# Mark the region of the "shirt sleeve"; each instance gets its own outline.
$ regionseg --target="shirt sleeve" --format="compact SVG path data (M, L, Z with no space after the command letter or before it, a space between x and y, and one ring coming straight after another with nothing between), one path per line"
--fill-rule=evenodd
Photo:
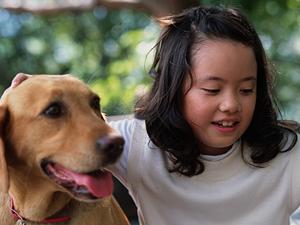
M133 119L123 119L125 120L121 120L109 122L110 127L111 126L119 132L123 137L125 141L123 151L119 160L114 164L108 167L107 169L111 171L115 177L117 177L126 187L127 185L127 180L128 160L129 152L131 144L133 129Z
M297 209L300 205L300 142L299 136L298 134L298 139L296 144L291 151L292 151L291 162L290 160L292 170L291 173L291 206L293 211Z

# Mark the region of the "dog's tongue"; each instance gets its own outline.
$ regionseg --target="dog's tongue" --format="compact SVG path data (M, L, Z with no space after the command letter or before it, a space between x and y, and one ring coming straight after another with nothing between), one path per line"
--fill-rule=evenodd
M79 173L72 171L69 170L57 164L54 164L53 166L55 170L55 174L60 176L61 178L63 177L68 180L73 180L77 185L81 186L85 186L91 194L98 198L102 198L111 195L113 191L113 184L112 175L108 171L102 172L99 169L99 172L93 172L93 174L87 174Z

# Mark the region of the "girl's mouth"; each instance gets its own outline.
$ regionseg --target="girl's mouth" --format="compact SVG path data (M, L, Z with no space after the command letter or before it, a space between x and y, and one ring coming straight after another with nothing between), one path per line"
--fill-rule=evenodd
M232 128L236 126L239 122L235 121L219 121L215 122L212 122L212 124L222 128Z

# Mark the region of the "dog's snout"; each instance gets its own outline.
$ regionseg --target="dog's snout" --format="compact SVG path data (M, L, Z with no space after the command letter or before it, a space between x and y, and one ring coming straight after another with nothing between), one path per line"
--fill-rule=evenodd
M121 136L117 135L107 135L98 139L96 143L96 149L106 156L106 163L112 163L116 161L122 153L124 144L124 140Z

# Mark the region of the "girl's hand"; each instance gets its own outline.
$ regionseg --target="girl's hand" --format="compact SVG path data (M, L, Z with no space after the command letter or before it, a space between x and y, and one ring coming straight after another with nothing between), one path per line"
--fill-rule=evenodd
M32 75L22 73L18 73L14 78L11 83L11 86L9 87L13 88L17 86L25 80L31 77Z

